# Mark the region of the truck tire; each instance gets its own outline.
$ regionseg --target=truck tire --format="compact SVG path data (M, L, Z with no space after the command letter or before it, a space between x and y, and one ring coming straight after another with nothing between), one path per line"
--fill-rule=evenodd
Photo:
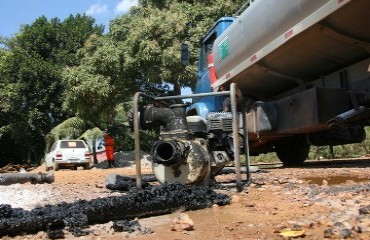
M302 165L303 162L307 159L310 148L310 145L306 142L305 138L301 137L303 138L297 138L292 141L286 142L282 144L277 144L275 147L276 153L278 157L285 167L286 166L297 166Z
M90 164L84 164L83 167L84 170L88 170L90 168Z

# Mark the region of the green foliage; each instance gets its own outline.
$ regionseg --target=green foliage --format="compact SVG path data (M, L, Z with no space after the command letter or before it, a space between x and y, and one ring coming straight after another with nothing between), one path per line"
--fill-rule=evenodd
M21 157L30 161L39 161L44 152L44 136L56 125L69 117L62 109L64 87L62 83L61 72L64 67L78 64L77 50L83 46L86 38L92 34L101 34L103 29L98 26L94 26L94 20L86 16L77 15L69 17L62 22L57 18L49 20L45 17L38 18L32 24L23 26L21 30L12 38L4 41L5 48L1 49L0 66L0 96L2 100L0 104L0 115L2 119L0 127L7 127L11 144L17 149L26 149L27 154Z
M96 143L98 140L102 140L103 138L103 134L102 130L96 127L95 128L86 130L78 139L80 139L84 140L87 144L89 148L90 152L91 152L95 153Z
M109 127L109 130L115 140L115 151L129 151L134 149L134 135L132 127L129 122L129 118L128 114L132 109L132 102L126 102L118 105L116 109L117 114L114 121L114 124ZM158 132L154 131L146 130L140 132L141 150L148 152L150 151L154 143L154 142L158 140Z
M76 117L72 117L64 121L56 126L47 134L45 138L46 144L46 150L48 151L51 147L54 142L61 139L76 139L82 135L82 134L86 129L86 123L81 119Z
M278 162L280 161L276 155L275 153L269 153L265 154L261 154L257 156L251 156L251 158L250 159L251 163L273 163Z
M89 148L90 152L92 152L94 157L94 163L97 163L96 152L96 144L98 141L103 139L103 133L100 129L96 127L92 129L87 129L87 125L85 121L77 117L73 117L64 121L55 127L47 134L45 139L46 145L46 152L50 151L51 147L56 140L65 139L80 139L84 140L87 144Z
M121 41L124 47L125 59L123 67L127 70L128 76L155 83L171 83L174 87L174 94L179 95L181 87L195 87L197 50L200 38L212 25L219 17L232 14L241 6L244 1L235 1L229 0L227 1L141 1L141 6L135 9L129 14L116 19L111 22L110 31L110 36L117 41ZM191 51L190 66L185 67L181 65L180 56L180 46L182 42L189 43Z
M106 37L100 37L92 34L86 43L84 48L79 51L79 55L81 64L78 66L66 68L63 74L63 81L66 88L64 105L64 109L82 118L93 126L100 126L105 128L109 125L113 124L114 118L116 114L115 109L116 105L122 102L130 100L132 93L136 84L129 79L126 79L121 67L122 57L120 49L118 45Z
M109 129L113 136L115 140L115 147L116 151L126 151L134 149L134 139L132 130L130 126L128 113L132 108L132 106L131 102L125 102L117 105L115 110L117 114L116 115L114 121L114 123Z
M75 16L71 15L62 22L58 18L54 18L49 21L46 17L42 16L35 20L35 22L30 25L25 25L12 41L12 45L23 49L28 53L35 53L43 59L50 61L56 64L61 64L69 66L77 65L76 51L83 46L87 38L93 33L101 35L103 32L103 27L94 25L95 21L94 19L88 16L78 14Z
M367 138L361 143L349 144L343 145L333 146L333 155L329 146L311 146L308 158L310 160L330 159L335 158L357 158L367 156L370 154L370 127L365 127ZM259 156L255 156L251 157L251 163L257 163L261 162L265 163L278 162L279 160L275 153L269 153L267 154L260 154Z
M91 35L83 48L78 51L79 65L65 68L62 74L65 88L63 110L82 119L91 127L97 126L101 129L110 128L114 137L117 150L132 150L134 146L132 133L127 121L127 112L132 108L129 104L135 92L140 90L154 96L167 94L171 93L164 83L174 84L174 94L180 94L180 87L189 86L194 86L195 82L197 48L200 37L212 24L218 17L233 13L244 2L228 0L217 5L187 1L141 1L141 6L134 8L130 13L112 20L109 33L105 36ZM180 44L183 42L191 43L192 49L192 65L187 67L181 66L180 55ZM155 132L143 132L143 137L144 148L149 150L156 136Z
M330 151L330 146L319 146L321 147L312 146L309 155L309 159L316 160L320 159L343 158L356 158L365 156L369 154L370 154L370 127L365 127L366 134L367 138L361 143L349 144L343 145L333 146L333 152Z

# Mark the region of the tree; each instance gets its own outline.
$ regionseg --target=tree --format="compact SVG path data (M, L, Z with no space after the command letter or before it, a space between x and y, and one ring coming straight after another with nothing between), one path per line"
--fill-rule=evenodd
M44 150L44 136L56 125L69 117L62 109L64 89L61 79L62 69L66 66L72 66L78 63L78 59L76 55L77 50L82 47L87 37L93 34L101 35L103 30L102 26L95 26L93 18L81 15L67 17L62 23L58 18L54 18L49 21L46 17L37 18L34 23L24 26L16 36L5 43L6 48L1 50L7 54L0 59L0 71L2 90L0 94L7 99L1 105L1 113L5 118L2 128L6 128L11 137L11 143L19 149L26 149L28 155L21 158L29 160L40 160Z
M16 123L16 117L14 113L16 106L14 99L19 98L17 88L19 88L19 83L15 82L8 78L11 76L11 69L9 68L9 64L13 58L13 53L6 48L2 48L0 51L0 117L0 151L1 165L9 163L23 156L27 156L27 152L26 149L18 147L15 142L14 139L20 135L23 135L25 133L18 131L19 127ZM4 40L3 44L7 44L9 42Z
M92 127L103 125L103 129L108 124L113 122L115 115L115 109L117 102L123 102L129 100L130 94L134 91L136 84L127 79L122 70L121 64L122 58L120 48L117 44L106 37L100 37L96 35L92 35L86 43L84 48L79 51L79 55L81 64L78 66L66 68L63 73L63 81L67 90L65 95L64 108L75 114L85 120Z
M174 94L179 96L181 87L194 87L196 77L197 49L200 38L215 21L220 17L233 14L244 2L239 0L217 1L174 1L164 0L158 1L146 0L141 2L141 6L135 9L127 15L124 15L112 21L109 34L117 41L121 41L124 47L125 55L124 68L129 72L132 77L140 78L146 81L156 83L171 83L174 87ZM181 65L180 56L180 46L182 42L189 43L191 51L190 66L186 67Z
M131 68L125 68L125 46L120 42L114 41L110 36L103 36L91 35L84 47L78 53L80 60L80 65L66 68L63 73L63 82L66 88L64 104L64 109L72 114L75 114L86 121L92 127L106 128L114 123L117 112L116 107L123 103L131 101L134 93L139 90L153 94L165 94L167 90L163 88L161 84L154 83L143 80L132 75Z
M91 35L83 48L79 50L78 54L80 65L65 69L63 73L63 79L66 89L64 109L86 121L90 128L97 127L101 129L109 128L116 129L119 134L114 137L121 140L115 142L125 142L117 148L129 150L133 142L128 128L122 119L127 119L127 109L135 91L141 91L155 96L159 95L180 94L180 87L194 86L196 75L196 61L197 45L200 38L219 16L232 14L243 1L217 1L218 5L208 1L200 3L195 3L191 1L141 1L141 6L133 9L130 13L117 18L111 22L109 33L105 36ZM180 45L183 41L192 45L192 53L191 66L185 67L180 63ZM153 133L145 133L146 139L152 139ZM172 84L174 88L170 89L167 84Z
M134 8L131 12L112 21L109 34L102 37L102 27L94 25L94 19L83 15L71 16L62 22L56 18L49 20L44 17L38 18L33 24L24 26L18 34L6 44L6 56L1 59L0 67L2 90L1 94L8 100L1 103L1 128L4 136L10 137L13 143L23 148L28 154L27 159L39 159L44 149L43 138L52 128L70 117L76 116L86 121L87 128L117 126L117 115L120 104L130 102L134 92L139 90L155 95L164 94L180 94L180 87L195 85L197 45L200 38L218 17L232 14L243 2L237 0L219 1L164 1L141 1L141 6ZM180 64L180 45L183 41L189 43L191 48L191 65L186 67ZM168 83L174 86L172 91L163 87Z

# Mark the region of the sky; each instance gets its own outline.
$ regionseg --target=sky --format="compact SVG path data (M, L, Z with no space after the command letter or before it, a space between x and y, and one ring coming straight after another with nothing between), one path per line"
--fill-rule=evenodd
M12 37L20 30L20 26L26 24L31 24L39 17L43 15L50 19L56 17L63 20L71 14L74 15L78 13L89 15L95 18L97 24L104 24L106 33L109 29L109 21L120 15L126 13L130 7L138 5L138 0L0 0L0 36L7 37Z

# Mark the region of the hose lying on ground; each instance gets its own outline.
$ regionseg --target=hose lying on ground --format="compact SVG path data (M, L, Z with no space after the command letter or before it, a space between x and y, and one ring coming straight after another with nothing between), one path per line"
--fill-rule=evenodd
M34 184L40 183L38 184L46 183L53 183L55 179L54 178L54 174L49 172L50 173L44 173L38 172L40 173L6 173L0 174L0 185L9 185L19 183L23 183L30 182Z
M37 207L30 211L27 211L20 208L13 208L9 205L0 205L0 237L8 235L13 236L26 233L36 233L39 231L46 231L50 238L60 237L63 232L61 230L65 228L75 236L81 236L89 233L82 229L86 227L90 224L103 223L114 220L131 219L137 217L146 217L150 216L170 213L179 209L190 210L200 209L209 207L214 204L221 205L225 205L230 203L230 198L226 195L214 192L209 186L191 186L174 183L172 184L150 187L145 190L136 190L127 195L94 199L89 201L81 200L74 203L63 203L55 205L47 205L43 207Z

